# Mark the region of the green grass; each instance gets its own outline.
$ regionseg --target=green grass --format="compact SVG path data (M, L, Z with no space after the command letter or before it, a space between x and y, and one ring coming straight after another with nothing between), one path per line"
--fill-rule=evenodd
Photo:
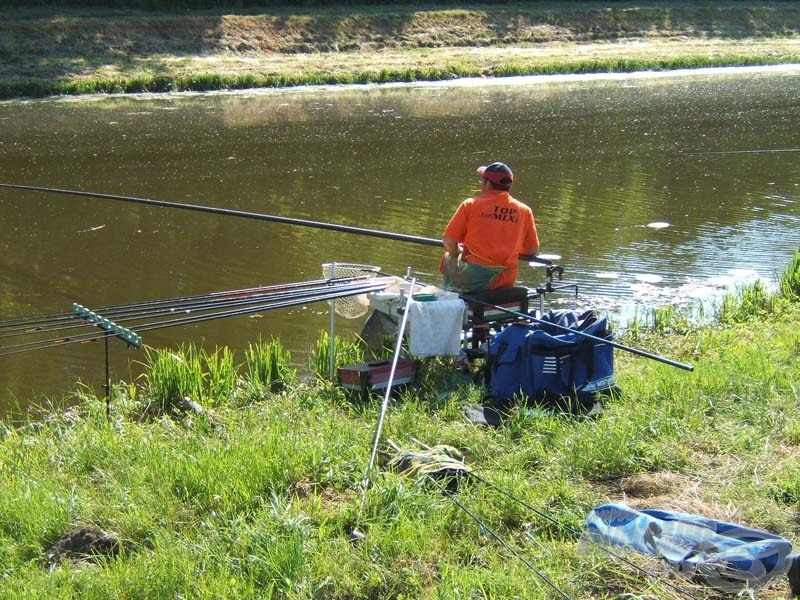
M349 73L319 73L315 72L274 75L207 73L179 76L152 75L118 76L112 79L94 76L78 80L14 79L0 80L0 100L28 97L40 97L62 95L152 93L201 91L238 90L257 88L285 88L312 85L348 85L452 80L460 78L500 77L565 74L628 73L639 71L662 71L691 68L769 65L800 61L800 55L789 60L785 57L753 57L744 55L718 58L706 56L686 56L657 59L637 59L611 58L586 61L582 60L544 63L528 62L497 63L489 67L462 65L447 65L442 67L379 69Z
M780 275L779 282L780 292L783 297L792 301L797 301L800 297L800 248L795 254L784 272Z
M604 415L593 420L564 415L530 417L516 412L498 429L471 426L463 418L464 405L480 400L481 390L465 383L446 396L436 396L433 381L446 382L446 363L426 365L427 383L418 394L408 392L390 405L382 437L412 448L417 440L471 448L471 466L480 479L464 480L451 498L430 482L380 470L365 493L362 486L381 398L355 402L323 377L304 382L288 376L281 388L254 394L247 373L257 365L283 365L286 358L277 341L254 343L244 364L224 349L212 353L191 347L149 351L147 379L114 385L111 421L106 418L104 401L91 395L79 395L77 405L16 427L0 426L0 595L5 598L457 598L553 598L553 591L524 564L526 560L572 598L679 597L670 584L689 590L694 598L713 598L715 592L674 576L653 578L581 546L577 535L590 509L606 501L624 501L692 512L771 530L794 540L800 533L795 517L800 504L796 455L800 439L800 326L800 304L779 291L769 303L777 312L754 311L751 317L670 334L644 329L637 331L639 346L694 365L691 373L623 352L616 353L620 394L607 400ZM87 564L47 565L48 551L65 532L90 524L119 536L120 554ZM192 391L210 407L200 414L185 413L165 400ZM342 340L335 345L337 363L358 358L356 346ZM786 598L786 581L777 581L760 598ZM326 372L328 340L320 336L316 357ZM782 279L796 282L798 261L793 261ZM166 406L142 420L142 406ZM657 565L632 557L651 571L664 573ZM351 538L354 528L365 535L357 544ZM257 375L263 385L276 380Z
M287 388L296 382L297 375L296 370L290 367L291 359L291 354L283 348L279 340L272 339L266 343L261 340L254 344L250 344L245 355L247 364L248 378L250 385L257 388L261 387L271 392L277 392Z
M312 353L310 369L319 382L326 381L336 381L335 366L340 365L350 365L365 362L365 354L364 349L358 340L346 340L339 337L335 337L332 345L330 335L324 330L319 336ZM335 368L331 374L331 366ZM331 348L333 352L333 359L331 355Z

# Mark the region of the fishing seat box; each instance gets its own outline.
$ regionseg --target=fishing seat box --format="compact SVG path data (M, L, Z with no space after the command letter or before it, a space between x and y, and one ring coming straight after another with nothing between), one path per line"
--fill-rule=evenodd
M529 309L529 289L522 285L461 295L467 306L467 327L472 329L471 343L472 349L477 349L485 341L489 339L492 327L519 319L519 313L527 314Z
M338 367L338 381L340 386L346 389L360 391L365 398L370 391L381 390L388 387L392 361L385 360ZM392 386L400 385L415 382L417 375L418 361L410 359L399 359L396 366Z

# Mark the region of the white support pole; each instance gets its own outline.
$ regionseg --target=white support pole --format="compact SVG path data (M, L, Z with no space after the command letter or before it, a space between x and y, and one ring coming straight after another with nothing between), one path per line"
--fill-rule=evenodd
M330 331L329 348L329 364L328 375L330 380L333 381L334 377L335 351L335 314L336 300L332 299L330 303L330 322L329 327ZM336 275L336 264L334 261L331 265L331 279L335 279Z
M396 368L401 351L404 333L410 310L410 306L413 301L413 291L416 283L416 279L412 277L411 284L406 301L402 319L398 331L391 367L378 422L375 433L372 450L364 481L364 494L362 497L362 506L368 488L371 474L377 454L381 433L387 410Z

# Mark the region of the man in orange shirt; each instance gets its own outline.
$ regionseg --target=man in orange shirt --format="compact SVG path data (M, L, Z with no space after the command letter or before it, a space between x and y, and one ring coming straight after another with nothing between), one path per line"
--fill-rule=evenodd
M446 250L439 269L444 274L444 289L467 293L506 287L515 285L518 272L518 254L536 255L540 247L533 214L530 208L512 197L510 191L514 178L513 171L503 162L495 162L487 166L481 166L476 170L482 179L482 192L477 196L463 201L444 230L443 243Z

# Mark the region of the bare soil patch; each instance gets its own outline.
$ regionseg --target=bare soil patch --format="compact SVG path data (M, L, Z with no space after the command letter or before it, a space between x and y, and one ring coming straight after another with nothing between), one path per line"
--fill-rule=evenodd
M47 553L47 561L51 568L68 561L77 564L88 562L93 562L103 557L107 558L117 555L120 549L120 543L118 538L115 534L107 532L98 527L89 525L81 527L65 532Z

